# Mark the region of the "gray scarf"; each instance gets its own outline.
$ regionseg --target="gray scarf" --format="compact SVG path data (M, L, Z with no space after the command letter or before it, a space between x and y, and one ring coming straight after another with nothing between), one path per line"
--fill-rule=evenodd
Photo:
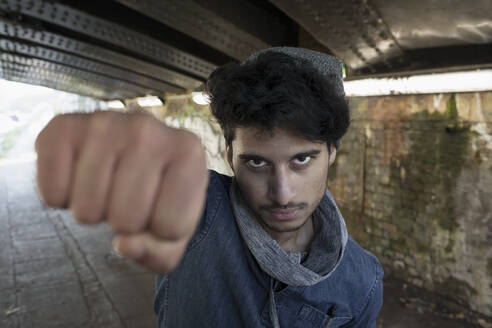
M291 286L311 286L329 277L336 268L342 257L348 237L344 220L331 195L327 189L319 205L313 213L313 220L315 236L311 244L311 250L304 261L299 252L288 252L282 249L277 242L261 227L252 211L245 204L235 180L233 178L229 192L234 215L242 237L262 270L272 277L270 287L270 314L274 327L279 327L273 288L274 279Z

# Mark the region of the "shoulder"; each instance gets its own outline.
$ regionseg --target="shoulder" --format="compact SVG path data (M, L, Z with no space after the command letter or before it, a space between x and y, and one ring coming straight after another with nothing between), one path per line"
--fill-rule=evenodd
M382 281L384 274L383 268L375 255L361 247L351 236L349 236L343 256L338 269L338 275L346 279L346 285L350 287L350 293L349 298L356 301L352 310L354 317L359 317L371 314L376 316L382 304L383 290Z
M361 247L349 234L344 254L342 260L347 265L358 272L367 279L371 280L375 279L377 275L382 275L382 267L379 261L375 255Z
M224 202L229 200L229 189L232 179L232 177L225 175L219 173L213 170L209 170L209 181L207 189L206 202L204 211L204 215L210 217L215 215L218 210L220 203Z
M211 191L210 188L211 186L218 187L222 187L227 193L233 177L219 173L213 170L209 170L209 174L210 178L209 183L209 190L207 191Z
M188 246L188 250L194 248L205 237L219 215L220 211L224 206L229 204L229 187L233 177L221 174L213 170L209 170L209 181L207 189L206 201L201 218L197 227L195 233Z

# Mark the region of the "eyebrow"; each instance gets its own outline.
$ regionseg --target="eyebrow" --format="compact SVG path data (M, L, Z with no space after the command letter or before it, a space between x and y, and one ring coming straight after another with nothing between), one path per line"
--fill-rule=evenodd
M255 154L246 153L244 154L240 154L237 156L241 159L246 160L262 160L269 161L268 159L262 156ZM315 149L305 152L298 153L294 155L289 159L291 160L300 157L307 157L319 154L322 151Z

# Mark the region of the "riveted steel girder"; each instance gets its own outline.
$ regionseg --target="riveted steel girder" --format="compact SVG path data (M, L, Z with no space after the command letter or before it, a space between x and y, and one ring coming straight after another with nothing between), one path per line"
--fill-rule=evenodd
M269 45L261 40L240 29L231 22L227 21L208 9L204 8L192 0L182 0L178 1L170 0L163 0L159 1L149 0L115 0L156 20L211 46L216 49L240 61L244 59L252 53L264 48L270 47Z
M160 91L178 92L168 88L176 86L186 89L193 90L197 88L203 83L202 81L144 61L95 45L47 31L35 26L28 26L24 23L4 21L0 21L0 35L23 42L52 48L68 54L74 54L78 56L82 56L92 61L104 63L117 67L123 70L161 81L172 86L167 86Z
M93 98L109 100L116 99L122 99L128 97L132 97L132 94L113 90L106 90L101 86L93 84L73 84L62 77L59 73L53 72L45 72L39 71L26 73L12 65L5 65L5 67L0 69L0 78L15 82L42 86L58 90L81 95Z
M355 70L371 66L376 63L382 62L391 68L390 58L405 55L378 13L368 0L349 0L345 1L331 0L269 0L273 3L308 31L319 41L347 63L351 68Z
M38 84L66 91L78 93L96 98L104 99L129 98L155 93L155 90L142 87L119 80L117 80L82 70L75 68L43 60L20 55L14 53L2 52L0 55L0 63L2 67L1 78L32 84Z
M49 48L31 44L23 43L13 40L6 39L0 37L0 51L15 53L33 57L77 68L97 74L124 81L131 84L153 90L153 93L159 93L166 91L175 93L183 90L156 80L112 66L55 50Z
M174 47L142 34L124 26L118 25L58 2L37 0L0 0L0 9L10 13L23 15L64 28L108 44L128 53L134 54L144 59L158 63L170 68L198 77L206 79L216 66L197 57L184 52Z
M100 99L119 99L133 96L129 93L105 89L104 86L96 85L95 83L75 84L69 81L68 77L59 72L54 72L38 70L27 72L25 67L21 65L12 63L3 63L0 66L0 78L6 80L28 84L37 85L71 93L79 94L88 97Z

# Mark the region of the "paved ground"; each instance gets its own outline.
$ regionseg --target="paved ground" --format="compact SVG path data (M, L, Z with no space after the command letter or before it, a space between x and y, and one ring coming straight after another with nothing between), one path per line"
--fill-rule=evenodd
M86 227L78 225L71 217L69 212L44 208L40 202L35 191L35 171L32 149L32 138L37 129L31 129L20 138L9 159L0 160L0 327L155 327L156 323L152 309L153 289L153 276L135 265L119 257L111 251L111 234L105 225ZM398 281L386 280L385 285L385 304L378 322L378 328L436 327L467 328L488 326L473 325L466 322L469 315L456 308L454 314L435 306L433 298L418 291L406 288Z
M111 252L111 234L105 226L85 227L76 224L67 211L44 209L35 193L32 161L22 163L0 164L0 327L155 327L156 323L152 310L153 286L153 276Z
M105 224L88 227L76 224L68 211L48 209L43 207L35 191L35 167L33 145L36 136L49 117L38 116L38 120L25 127L6 159L0 159L0 327L157 327L152 307L154 288L154 275L148 273L136 265L117 256L111 249L112 235Z
M492 322L469 310L449 300L444 299L435 294L427 292L419 288L410 286L401 281L388 277L384 282L384 305L378 320L377 328L405 328L414 327L437 328L492 328Z

